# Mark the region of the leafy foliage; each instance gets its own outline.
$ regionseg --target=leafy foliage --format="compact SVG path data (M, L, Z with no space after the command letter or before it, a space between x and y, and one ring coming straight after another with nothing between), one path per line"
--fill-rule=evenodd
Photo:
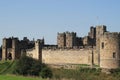
M51 80L56 80L57 79L61 80L62 79L75 80L106 80L104 79L98 79L99 76L103 76L102 72L101 74L101 69L97 69L93 68L94 69L90 68L81 68L79 69L55 69L51 70L53 71L53 79Z
M26 75L39 76L39 75L43 78L51 78L52 76L52 71L44 64L43 64L38 60L36 60L30 57L28 57L24 55L17 61L16 62L16 63L14 71L15 74Z
M112 69L110 70L111 74L115 77L119 77L118 78L120 77L120 68L116 68L118 69Z
M16 63L14 71L14 73L22 75L33 75L38 76L40 71L41 71L41 63L38 61L30 57L28 57L24 55L16 62Z
M44 68L42 69L40 74L42 78L52 78L52 71L48 68Z

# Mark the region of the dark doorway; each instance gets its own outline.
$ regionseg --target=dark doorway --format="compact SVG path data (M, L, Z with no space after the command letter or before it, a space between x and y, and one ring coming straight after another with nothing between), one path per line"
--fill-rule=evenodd
M12 54L10 53L8 53L8 59L11 60L12 60Z

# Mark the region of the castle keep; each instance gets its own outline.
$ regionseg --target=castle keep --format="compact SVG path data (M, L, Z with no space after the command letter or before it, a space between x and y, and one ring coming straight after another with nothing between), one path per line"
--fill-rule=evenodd
M78 64L97 65L102 68L113 69L111 68L116 68L120 67L120 33L116 32L108 32L106 28L106 26L102 25L99 26L93 27L90 27L90 31L89 31L87 36L82 37L78 37L76 32L68 32L58 33L57 36L57 45L47 45L44 43L44 39L38 39L37 41L31 40L31 41L26 37L22 40L18 40L20 39L12 37L10 38L5 38L3 39L2 50L2 60L14 60L20 58L20 57L22 54L26 54L28 56L39 60L43 63L48 64L61 65L70 64L68 65Z

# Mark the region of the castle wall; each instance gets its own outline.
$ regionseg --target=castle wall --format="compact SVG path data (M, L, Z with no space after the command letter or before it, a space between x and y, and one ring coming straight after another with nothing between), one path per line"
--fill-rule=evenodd
M35 48L31 49L29 49L26 51L26 55L35 59L39 60L39 54Z
M102 37L101 35L100 42L100 67L103 68L110 68L108 69L114 68L118 68L120 65L120 42L119 33L112 33L106 32Z
M94 49L93 59L94 63L94 65L99 65L98 58L98 54L96 49Z
M26 51L26 55L35 59L42 61L42 52L40 51L42 51L41 47L42 43L41 44L39 40L38 39L35 43L35 47L31 49L27 49Z
M70 50L65 49L61 50L61 49L54 50L48 49L50 50L44 50L43 48L42 53L42 59L43 63L50 64L89 64L89 66L92 62L92 49L77 49L79 50L75 49L77 50L70 49ZM97 58L95 54L94 56L96 58ZM97 64L97 61L94 62Z

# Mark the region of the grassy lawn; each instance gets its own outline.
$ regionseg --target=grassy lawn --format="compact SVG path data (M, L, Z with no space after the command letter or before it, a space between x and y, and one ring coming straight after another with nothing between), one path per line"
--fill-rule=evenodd
M0 80L45 80L43 79L42 79L38 77L25 77L21 76L9 75L0 75Z
M64 69L55 69L51 70L53 71L53 79L51 80L57 80L55 79L60 80L62 80L64 78L69 80L73 79L71 80L120 80L120 74L118 73L119 74L116 73L115 75L111 74L106 74L99 71L99 68L98 70L83 68L76 70L74 70L70 69L72 70Z

